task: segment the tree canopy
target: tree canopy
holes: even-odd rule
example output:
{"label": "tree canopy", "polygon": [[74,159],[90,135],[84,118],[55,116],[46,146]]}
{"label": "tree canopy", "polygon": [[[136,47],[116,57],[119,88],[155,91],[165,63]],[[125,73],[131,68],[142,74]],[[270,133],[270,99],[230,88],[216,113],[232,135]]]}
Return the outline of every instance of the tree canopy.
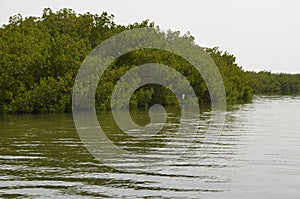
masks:
{"label": "tree canopy", "polygon": [[[91,13],[77,14],[72,9],[62,9],[56,12],[46,7],[41,17],[29,17],[23,18],[20,14],[10,17],[8,24],[0,27],[0,112],[5,113],[23,112],[27,113],[40,112],[71,112],[72,89],[76,75],[83,61],[90,51],[103,41],[113,35],[123,31],[141,27],[155,27],[154,23],[148,21],[148,20],[127,25],[119,25],[114,22],[114,16],[104,12],[100,15]],[[208,52],[218,67],[224,82],[228,103],[250,102],[254,93],[267,93],[290,94],[300,93],[300,75],[274,74],[267,72],[246,72],[236,64],[236,58],[232,55],[214,48],[205,48],[206,52]],[[96,110],[108,110],[110,106],[110,100],[111,94],[117,81],[128,70],[138,65],[151,62],[160,63],[171,66],[188,78],[197,95],[200,104],[208,104],[210,100],[208,89],[200,74],[195,71],[186,60],[174,54],[153,49],[144,49],[128,53],[122,56],[111,65],[99,83],[96,96]],[[130,104],[133,108],[149,106],[158,103],[165,105],[173,105],[178,103],[171,91],[161,85],[145,85],[136,91],[131,99]],[[187,33],[182,37],[178,31],[169,31],[166,37],[170,39],[182,39],[188,41],[191,45],[195,45],[194,37]]]}

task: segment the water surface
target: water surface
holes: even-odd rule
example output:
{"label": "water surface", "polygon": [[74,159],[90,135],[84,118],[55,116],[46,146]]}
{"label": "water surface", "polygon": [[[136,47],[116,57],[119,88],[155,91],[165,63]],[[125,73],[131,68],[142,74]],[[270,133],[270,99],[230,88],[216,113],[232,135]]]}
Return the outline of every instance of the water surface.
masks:
{"label": "water surface", "polygon": [[[47,197],[62,198],[155,198],[159,197],[176,198],[299,198],[300,191],[300,97],[284,97],[280,96],[266,97],[261,96],[254,99],[253,103],[233,106],[227,114],[224,128],[216,143],[201,141],[201,136],[197,137],[191,149],[196,151],[203,146],[211,146],[211,152],[205,156],[195,156],[187,157],[181,162],[166,164],[148,172],[131,172],[116,170],[98,161],[87,150],[82,143],[75,129],[71,114],[22,115],[0,116],[0,197],[5,198],[43,198]],[[109,123],[111,114],[102,114],[104,128],[112,134],[119,130]],[[134,116],[136,122],[143,123],[146,119],[137,112]],[[121,137],[116,136],[115,141],[125,145]],[[178,121],[174,120],[174,129]],[[205,111],[203,119],[206,115],[210,113]],[[177,141],[182,144],[182,139]],[[169,127],[168,132],[173,130]]]}

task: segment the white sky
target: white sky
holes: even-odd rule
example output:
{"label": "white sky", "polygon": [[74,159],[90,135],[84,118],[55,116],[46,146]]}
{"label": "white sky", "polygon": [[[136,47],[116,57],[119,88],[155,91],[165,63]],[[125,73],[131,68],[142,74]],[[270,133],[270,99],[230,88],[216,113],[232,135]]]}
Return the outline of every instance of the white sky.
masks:
{"label": "white sky", "polygon": [[188,31],[196,38],[196,42],[202,46],[208,47],[219,46],[222,50],[226,50],[237,57],[238,64],[247,70],[270,70],[274,72],[300,73],[300,0],[179,0],[87,0],[0,0],[1,4],[0,11],[0,24],[7,23],[9,16],[19,13],[25,16],[41,16],[43,8],[49,7],[54,11],[65,7],[71,8],[78,13],[83,13],[88,12],[101,14],[104,11],[115,15],[115,21],[120,24],[126,24],[149,19],[164,29],[180,30],[183,34]]}

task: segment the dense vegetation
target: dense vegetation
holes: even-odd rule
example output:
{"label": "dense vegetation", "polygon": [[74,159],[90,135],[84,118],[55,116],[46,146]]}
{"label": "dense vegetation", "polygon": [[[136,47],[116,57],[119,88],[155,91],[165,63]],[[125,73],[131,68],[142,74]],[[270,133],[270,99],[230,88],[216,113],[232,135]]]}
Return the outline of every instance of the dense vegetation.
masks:
{"label": "dense vegetation", "polygon": [[300,74],[284,74],[282,73],[274,74],[270,72],[266,71],[262,71],[257,73],[249,71],[245,73],[250,81],[250,85],[254,92],[254,93],[259,94],[272,94],[289,95],[293,95],[300,94]]}
{"label": "dense vegetation", "polygon": [[[19,15],[11,17],[7,25],[3,25],[0,32],[0,113],[21,112],[71,112],[71,105],[72,89],[75,77],[82,62],[92,49],[109,37],[122,31],[140,27],[154,27],[153,23],[146,21],[125,26],[116,24],[113,20],[113,16],[104,12],[100,15],[95,15],[88,13],[79,15],[69,9],[63,9],[55,13],[48,8],[43,11],[42,17],[28,17],[24,19]],[[272,74],[268,72],[245,72],[236,63],[233,55],[220,51],[216,48],[206,49],[218,67],[223,78],[228,102],[235,103],[251,101],[253,93],[267,93],[290,94],[298,93],[300,88],[300,75]],[[209,103],[210,99],[208,90],[202,78],[184,59],[170,53],[147,49],[131,52],[116,60],[105,74],[99,83],[96,96],[96,110],[106,110],[110,108],[110,100],[111,94],[118,79],[129,69],[140,64],[154,62],[172,66],[188,78],[196,93],[201,104]],[[157,103],[171,105],[178,103],[171,91],[159,85],[146,85],[135,92],[131,99],[131,107],[142,107]],[[181,36],[179,32],[169,32],[165,35],[167,39],[184,39],[192,45],[196,45],[192,36],[188,34]]]}

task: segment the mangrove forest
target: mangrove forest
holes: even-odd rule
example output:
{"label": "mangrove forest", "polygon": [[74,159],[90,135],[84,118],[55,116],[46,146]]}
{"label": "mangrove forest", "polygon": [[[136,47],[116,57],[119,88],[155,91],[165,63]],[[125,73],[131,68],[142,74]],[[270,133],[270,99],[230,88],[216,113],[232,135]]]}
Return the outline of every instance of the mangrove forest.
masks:
{"label": "mangrove forest", "polygon": [[[46,7],[43,12],[41,17],[29,17],[23,18],[20,14],[10,17],[8,23],[0,27],[0,113],[28,113],[51,112],[70,112],[72,108],[72,90],[77,72],[86,56],[101,42],[118,33],[135,28],[148,27],[159,29],[154,23],[148,20],[127,25],[119,25],[114,22],[114,16],[105,12],[100,15],[91,13],[79,14],[70,9],[62,9],[56,12]],[[266,71],[256,72],[246,71],[236,63],[236,57],[230,53],[222,51],[216,48],[203,48],[211,57],[220,71],[226,89],[227,102],[232,104],[251,102],[253,94],[286,94],[291,95],[300,93],[300,74],[276,74]],[[97,89],[95,106],[97,110],[109,110],[112,92],[116,83],[127,71],[135,66],[146,63],[162,63],[173,67],[187,78],[194,89],[200,104],[210,104],[210,98],[208,89],[200,74],[185,60],[175,54],[155,49],[143,49],[128,53],[114,61],[100,81]],[[146,107],[157,103],[169,106],[178,103],[171,91],[161,85],[147,85],[137,89],[131,99],[130,104],[131,108]],[[179,31],[168,31],[165,39],[180,39],[200,48],[195,42],[193,36],[188,33],[182,35]]]}

